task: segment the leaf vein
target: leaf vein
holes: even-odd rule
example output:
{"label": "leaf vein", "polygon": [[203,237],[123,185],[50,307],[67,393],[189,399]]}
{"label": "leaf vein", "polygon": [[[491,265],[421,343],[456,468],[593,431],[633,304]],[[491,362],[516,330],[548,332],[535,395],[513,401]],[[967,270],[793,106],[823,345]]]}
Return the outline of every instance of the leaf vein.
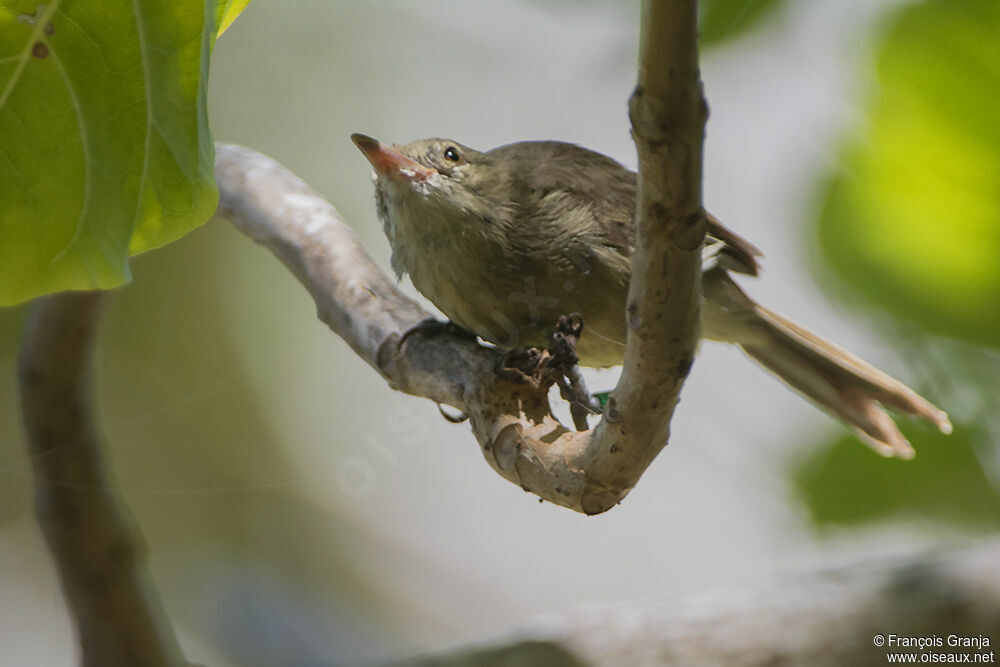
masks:
{"label": "leaf vein", "polygon": [[143,166],[140,180],[135,212],[134,212],[131,232],[134,234],[138,219],[141,214],[149,166],[151,136],[153,124],[151,98],[149,86],[150,73],[147,58],[147,50],[148,46],[141,11],[136,0],[132,0],[133,9],[139,41],[139,47],[143,71],[143,82],[145,94],[146,118],[146,130],[144,143]]}
{"label": "leaf vein", "polygon": [[84,193],[82,206],[71,239],[64,248],[57,253],[49,263],[49,267],[53,266],[66,255],[79,240],[89,206],[92,181],[89,142],[86,125],[79,98],[71,80],[55,50],[50,47],[49,55],[65,83],[70,97],[79,129],[84,165]]}
{"label": "leaf vein", "polygon": [[61,0],[54,0],[53,2],[40,18],[35,23],[35,27],[26,43],[25,47],[20,56],[20,59],[10,80],[2,93],[0,93],[0,108],[4,107],[13,90],[20,79],[26,65],[32,56],[32,49],[35,42],[41,39],[45,26],[61,4]]}

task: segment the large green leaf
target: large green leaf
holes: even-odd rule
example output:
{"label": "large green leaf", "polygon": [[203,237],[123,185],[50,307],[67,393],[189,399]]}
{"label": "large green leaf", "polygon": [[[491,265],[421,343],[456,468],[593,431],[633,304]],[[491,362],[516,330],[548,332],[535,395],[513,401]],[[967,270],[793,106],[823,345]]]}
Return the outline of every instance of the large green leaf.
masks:
{"label": "large green leaf", "polygon": [[44,5],[32,0],[8,0],[0,5],[0,305],[13,304],[51,291],[115,287],[129,280],[128,256],[171,242],[209,219],[218,202],[213,173],[214,148],[207,121],[206,92],[209,61],[217,20],[242,8],[203,0],[54,0]]}
{"label": "large green leaf", "polygon": [[933,0],[900,11],[877,52],[878,95],[870,111],[868,126],[850,143],[841,170],[831,178],[818,230],[821,246],[832,267],[853,291],[908,321],[919,323],[933,332],[1000,347],[1000,117],[997,110],[1000,97],[1000,3],[995,0]]}
{"label": "large green leaf", "polygon": [[218,34],[221,35],[233,22],[241,12],[245,9],[250,0],[219,0],[219,11],[217,23],[218,27]]}
{"label": "large green leaf", "polygon": [[958,426],[952,435],[944,435],[924,428],[914,442],[918,448],[917,457],[910,462],[878,457],[862,446],[851,436],[840,437],[816,450],[797,465],[793,473],[793,486],[816,526],[854,525],[890,517],[937,521],[944,524],[983,530],[1000,528],[1000,493],[983,466],[990,461],[988,435]]}

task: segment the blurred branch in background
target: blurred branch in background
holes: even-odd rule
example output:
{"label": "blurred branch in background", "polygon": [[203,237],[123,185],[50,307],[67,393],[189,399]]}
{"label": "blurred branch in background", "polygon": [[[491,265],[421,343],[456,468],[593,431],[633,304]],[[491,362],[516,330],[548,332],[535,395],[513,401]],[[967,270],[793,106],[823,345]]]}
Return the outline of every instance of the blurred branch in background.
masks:
{"label": "blurred branch in background", "polygon": [[36,514],[56,565],[74,623],[82,653],[82,664],[88,667],[131,667],[138,665],[154,667],[184,664],[177,641],[165,618],[162,603],[150,579],[138,530],[133,526],[104,465],[105,448],[96,417],[92,359],[103,294],[96,292],[64,293],[40,299],[33,305],[25,329],[19,368],[23,412],[34,473]]}
{"label": "blurred branch in background", "polygon": [[[589,665],[725,665],[729,667],[764,667],[776,665],[874,666],[887,664],[886,654],[900,652],[965,654],[984,654],[985,662],[995,661],[995,649],[988,640],[1000,625],[1000,542],[994,540],[970,549],[807,574],[792,575],[683,599],[645,601],[595,607],[584,611],[542,618],[511,639],[494,646],[397,663],[395,667],[448,667],[516,664],[520,667],[579,667]],[[925,650],[893,647],[888,637],[940,637],[943,646]],[[984,646],[945,644],[951,635],[986,641]]]}

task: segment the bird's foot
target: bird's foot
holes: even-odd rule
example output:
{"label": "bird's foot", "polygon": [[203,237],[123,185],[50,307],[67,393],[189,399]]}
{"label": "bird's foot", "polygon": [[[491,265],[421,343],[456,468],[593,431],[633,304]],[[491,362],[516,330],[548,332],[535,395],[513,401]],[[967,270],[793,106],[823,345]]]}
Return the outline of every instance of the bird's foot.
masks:
{"label": "bird's foot", "polygon": [[583,320],[579,314],[574,313],[567,316],[561,316],[551,337],[549,346],[543,349],[535,347],[514,349],[504,354],[498,361],[497,374],[510,381],[527,383],[539,391],[547,391],[552,384],[559,385],[561,397],[569,403],[575,427],[580,431],[588,428],[587,415],[601,413],[600,405],[590,396],[577,363],[578,359],[575,348],[583,329]]}

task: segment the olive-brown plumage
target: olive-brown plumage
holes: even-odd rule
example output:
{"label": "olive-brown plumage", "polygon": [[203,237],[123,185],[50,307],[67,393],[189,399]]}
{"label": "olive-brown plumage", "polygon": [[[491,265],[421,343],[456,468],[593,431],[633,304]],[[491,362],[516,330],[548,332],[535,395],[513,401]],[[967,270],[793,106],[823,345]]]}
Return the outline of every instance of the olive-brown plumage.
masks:
{"label": "olive-brown plumage", "polygon": [[[626,337],[625,308],[634,238],[636,175],[608,157],[572,144],[552,141],[520,142],[481,152],[447,139],[429,139],[391,147],[357,133],[352,138],[375,168],[377,212],[392,247],[392,266],[398,275],[410,274],[413,284],[453,322],[504,348],[545,344],[559,316],[575,312],[583,316],[584,332],[577,347],[582,364],[600,367],[621,364]],[[753,302],[734,282],[729,272],[757,276],[759,250],[710,216],[704,256],[702,337],[736,344],[781,379],[845,421],[868,444],[884,455],[912,456],[912,449],[880,405],[929,419],[945,432],[951,428],[944,413],[895,379]]]}

